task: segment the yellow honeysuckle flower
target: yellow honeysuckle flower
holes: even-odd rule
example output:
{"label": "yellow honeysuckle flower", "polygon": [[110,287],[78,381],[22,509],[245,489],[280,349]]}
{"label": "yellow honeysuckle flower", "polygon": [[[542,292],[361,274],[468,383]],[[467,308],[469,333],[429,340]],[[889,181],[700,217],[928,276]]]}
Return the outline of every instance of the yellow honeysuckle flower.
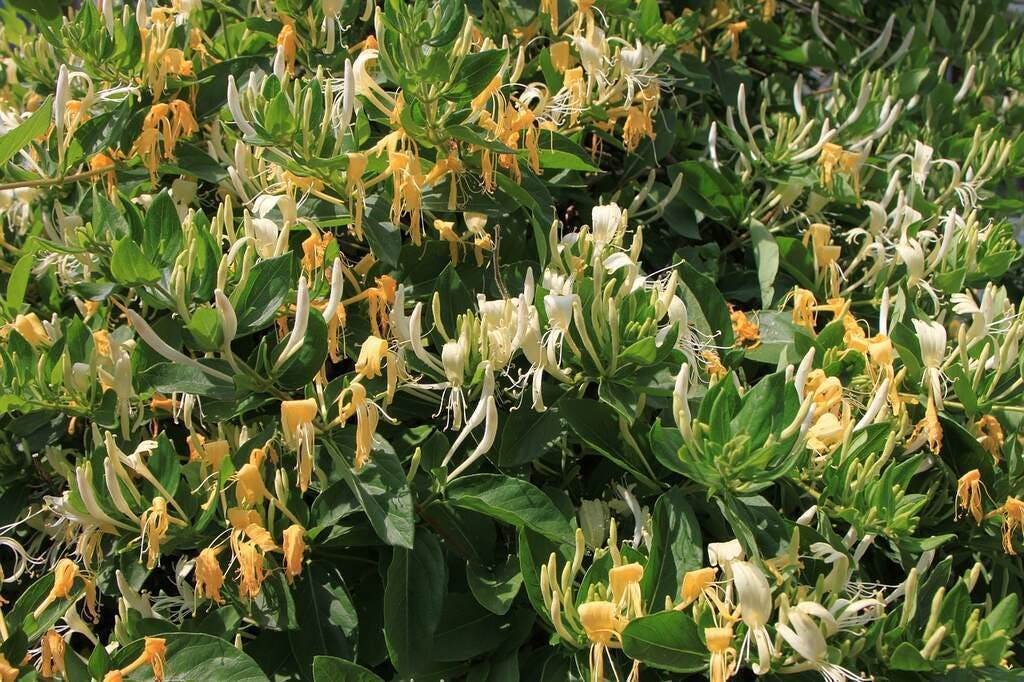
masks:
{"label": "yellow honeysuckle flower", "polygon": [[612,601],[618,605],[620,609],[624,609],[633,617],[643,616],[643,604],[640,583],[644,573],[644,569],[642,565],[636,562],[614,567],[609,570],[608,577],[612,595]]}
{"label": "yellow honeysuckle flower", "polygon": [[31,345],[34,347],[49,343],[50,339],[42,323],[34,312],[24,314],[18,314],[11,326],[15,330]]}
{"label": "yellow honeysuckle flower", "polygon": [[615,603],[607,601],[591,601],[580,605],[578,612],[580,622],[588,638],[592,644],[590,650],[590,682],[601,682],[604,678],[604,655],[605,649],[611,646],[618,646],[621,639],[621,631],[626,624],[625,619],[621,618],[618,607]]}
{"label": "yellow honeysuckle flower", "polygon": [[0,682],[15,682],[20,674],[19,670],[10,664],[4,655],[0,653]]}
{"label": "yellow honeysuckle flower", "polygon": [[355,368],[358,373],[369,380],[382,375],[381,364],[388,356],[388,342],[378,336],[370,335],[362,344]]}
{"label": "yellow honeysuckle flower", "polygon": [[88,161],[89,172],[96,174],[93,179],[93,183],[103,177],[106,183],[108,196],[113,200],[117,192],[117,184],[114,159],[102,152],[98,152],[90,157]]}
{"label": "yellow honeysuckle flower", "polygon": [[310,484],[313,468],[313,452],[315,444],[315,430],[312,423],[318,412],[318,407],[315,399],[281,401],[281,416],[282,432],[285,444],[297,454],[298,484],[301,491],[305,492]]}
{"label": "yellow honeysuckle flower", "polygon": [[1012,496],[1008,496],[1004,504],[999,508],[988,515],[1002,514],[1002,543],[1004,551],[1011,555],[1016,555],[1012,537],[1015,531],[1024,529],[1024,501]]}
{"label": "yellow honeysuckle flower", "polygon": [[981,523],[983,517],[981,493],[982,486],[980,473],[978,469],[972,469],[958,479],[956,494],[956,503],[958,508],[953,518],[958,519],[962,511],[970,513],[977,523]]}
{"label": "yellow honeysuckle flower", "polygon": [[304,540],[305,529],[301,525],[293,524],[286,529],[283,534],[283,550],[285,562],[285,574],[289,582],[293,582],[294,578],[300,575],[302,571],[302,567],[303,557],[306,547]]}
{"label": "yellow honeysuckle flower", "polygon": [[974,425],[975,431],[978,435],[977,440],[982,446],[993,458],[998,465],[1001,460],[1001,451],[1005,438],[1003,430],[999,421],[993,415],[983,415]]}
{"label": "yellow honeysuckle flower", "polygon": [[325,233],[321,234],[313,233],[306,239],[302,243],[303,256],[301,262],[303,270],[309,276],[311,281],[315,272],[323,267],[326,250],[334,240],[334,235],[330,233]]}
{"label": "yellow honeysuckle flower", "polygon": [[910,439],[912,441],[916,440],[922,434],[926,434],[929,449],[933,454],[937,454],[941,449],[943,436],[943,432],[938,417],[935,401],[930,395],[926,403],[926,409],[925,416],[915,427]]}
{"label": "yellow honeysuckle flower", "polygon": [[63,674],[65,670],[64,658],[66,642],[52,627],[41,639],[41,645],[40,662],[42,677],[52,677],[58,674]]}
{"label": "yellow honeysuckle flower", "polygon": [[224,599],[221,593],[225,578],[217,557],[223,547],[209,547],[202,550],[198,556],[195,564],[196,586],[196,592],[218,604],[224,603]]}
{"label": "yellow honeysuckle flower", "polygon": [[739,49],[740,45],[739,38],[740,34],[746,30],[749,26],[748,22],[744,21],[740,21],[728,24],[726,28],[729,38],[729,55],[731,59],[736,60],[739,58]]}
{"label": "yellow honeysuckle flower", "polygon": [[683,600],[679,607],[684,608],[694,602],[710,588],[713,584],[717,574],[717,569],[712,567],[704,567],[704,568],[692,570],[684,574],[681,589],[681,596]]}
{"label": "yellow honeysuckle flower", "polygon": [[160,496],[153,497],[151,506],[141,514],[141,538],[147,553],[147,568],[153,569],[159,561],[161,545],[169,529],[170,521],[166,500]]}
{"label": "yellow honeysuckle flower", "polygon": [[705,629],[705,637],[708,649],[711,654],[709,665],[709,678],[711,682],[723,682],[735,673],[737,665],[737,651],[732,647],[733,635],[733,627],[710,627]]}
{"label": "yellow honeysuckle flower", "polygon": [[253,505],[260,504],[271,496],[265,484],[259,467],[251,463],[246,463],[234,474],[236,502],[240,505]]}
{"label": "yellow honeysuckle flower", "polygon": [[37,620],[46,609],[56,600],[68,598],[73,587],[75,578],[79,577],[80,573],[76,564],[69,559],[63,558],[56,563],[52,571],[54,578],[54,583],[48,595],[32,614]]}
{"label": "yellow honeysuckle flower", "polygon": [[236,531],[242,531],[251,524],[260,524],[261,518],[258,511],[250,509],[244,509],[240,507],[232,507],[227,510],[227,518],[232,527]]}
{"label": "yellow honeysuckle flower", "polygon": [[745,349],[750,350],[756,348],[761,345],[761,340],[758,326],[755,322],[751,322],[743,311],[732,309],[730,305],[730,317],[735,338],[735,344]]}
{"label": "yellow honeysuckle flower", "polygon": [[235,553],[239,563],[238,573],[239,587],[239,596],[244,600],[249,601],[258,595],[265,577],[263,565],[264,556],[254,543],[247,542],[239,542]]}
{"label": "yellow honeysuckle flower", "polygon": [[294,75],[298,41],[294,26],[292,22],[285,22],[276,39],[276,45],[281,50],[286,66],[287,71],[290,75]]}
{"label": "yellow honeysuckle flower", "polygon": [[[342,393],[339,417],[340,424],[345,424],[350,417],[356,415],[357,425],[354,465],[357,471],[361,469],[369,459],[373,444],[373,439],[379,419],[378,408],[373,402],[367,399],[365,386],[358,382],[354,382]],[[346,392],[348,396],[348,402],[343,402]]]}
{"label": "yellow honeysuckle flower", "polygon": [[841,247],[832,244],[831,227],[823,223],[815,223],[810,225],[804,233],[803,242],[805,246],[811,246],[816,268],[820,270],[829,266],[836,262],[841,254]]}

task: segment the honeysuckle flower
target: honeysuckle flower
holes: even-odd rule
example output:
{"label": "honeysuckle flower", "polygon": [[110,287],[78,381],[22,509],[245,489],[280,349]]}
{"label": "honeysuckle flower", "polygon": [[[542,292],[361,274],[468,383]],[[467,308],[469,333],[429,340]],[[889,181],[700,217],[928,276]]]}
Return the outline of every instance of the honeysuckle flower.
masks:
{"label": "honeysuckle flower", "polygon": [[711,655],[709,665],[709,679],[713,682],[723,682],[729,678],[735,673],[737,666],[737,652],[732,645],[733,637],[733,627],[709,627],[704,630],[707,647]]}
{"label": "honeysuckle flower", "polygon": [[236,544],[236,557],[239,563],[238,573],[239,587],[239,595],[243,600],[250,601],[258,595],[265,577],[263,564],[264,560],[264,554],[254,543],[242,541]]}
{"label": "honeysuckle flower", "polygon": [[915,140],[914,153],[912,157],[912,175],[914,182],[923,189],[932,164],[932,159],[934,152],[933,148],[925,144],[919,140]]}
{"label": "honeysuckle flower", "polygon": [[561,295],[549,294],[544,297],[544,306],[551,328],[563,334],[568,333],[573,317],[573,309],[575,305],[579,300],[576,294]]}
{"label": "honeysuckle flower", "polygon": [[202,594],[204,598],[209,599],[218,604],[224,603],[224,599],[221,593],[225,578],[217,556],[224,547],[208,547],[203,549],[196,558],[195,567],[195,589],[196,595]]}
{"label": "honeysuckle flower", "polygon": [[613,567],[608,573],[609,585],[611,590],[612,600],[622,610],[632,617],[639,617],[643,615],[643,602],[640,585],[645,570],[642,565],[636,562]]}
{"label": "honeysuckle flower", "polygon": [[590,682],[602,682],[603,678],[605,650],[610,647],[617,647],[621,645],[621,632],[627,621],[620,616],[617,604],[607,601],[592,601],[581,604],[578,608],[578,613],[581,625],[587,637],[591,643],[590,652]]}
{"label": "honeysuckle flower", "polygon": [[992,415],[983,415],[974,425],[975,432],[977,434],[977,440],[982,446],[993,458],[996,464],[999,464],[1001,460],[1001,450],[1004,443],[1004,433],[1000,422]]}
{"label": "honeysuckle flower", "polygon": [[65,674],[65,640],[52,628],[41,637],[40,671],[43,677],[52,677],[58,674]]}
{"label": "honeysuckle flower", "polygon": [[360,470],[370,458],[373,447],[373,440],[379,419],[380,408],[371,400],[367,398],[366,388],[360,382],[353,382],[339,397],[340,410],[338,420],[343,425],[354,415],[356,419],[355,460],[354,465],[356,470]]}
{"label": "honeysuckle flower", "polygon": [[169,361],[188,365],[220,380],[231,382],[232,378],[220,371],[207,366],[171,347],[158,335],[138,313],[128,308],[126,314],[132,326],[143,340],[157,353]]}
{"label": "honeysuckle flower", "polygon": [[295,577],[299,576],[302,571],[303,557],[306,547],[304,540],[305,530],[301,525],[293,524],[284,531],[282,544],[285,562],[285,574],[290,584],[293,582]]}
{"label": "honeysuckle flower", "polygon": [[708,590],[713,590],[714,583],[717,575],[717,569],[712,567],[706,567],[698,569],[692,570],[684,574],[680,590],[682,601],[677,608],[685,608],[707,593]]}
{"label": "honeysuckle flower", "polygon": [[[804,659],[806,666],[819,672],[828,680],[852,680],[856,682],[862,682],[866,679],[836,664],[831,663],[828,658],[828,648],[826,640],[819,627],[810,616],[798,609],[791,609],[788,614],[788,623],[779,622],[776,626],[776,631],[797,654]],[[793,672],[803,669],[799,666],[793,666]]]}
{"label": "honeysuckle flower", "polygon": [[734,539],[726,542],[722,542],[708,543],[707,550],[710,567],[722,567],[726,574],[727,578],[731,580],[732,576],[731,567],[733,562],[741,560],[745,557],[745,553],[738,539]]}
{"label": "honeysuckle flower", "polygon": [[912,452],[921,447],[924,443],[928,444],[930,452],[937,455],[941,449],[943,436],[943,431],[938,416],[935,400],[929,395],[926,403],[925,416],[917,424],[906,447],[908,452]]}
{"label": "honeysuckle flower", "polygon": [[163,497],[157,496],[153,498],[151,506],[141,515],[141,549],[147,553],[147,568],[153,569],[159,561],[161,554],[161,546],[168,532],[171,518],[167,509],[167,502]]}
{"label": "honeysuckle flower", "polygon": [[257,505],[270,498],[271,495],[264,482],[262,473],[258,465],[248,462],[238,469],[233,478],[235,485],[235,495],[237,503],[241,505]]}
{"label": "honeysuckle flower", "polygon": [[935,402],[937,408],[942,409],[944,393],[943,386],[943,376],[941,367],[945,359],[946,343],[947,336],[945,327],[937,322],[914,319],[913,322],[920,346],[925,375],[923,381],[928,389],[928,393]]}
{"label": "honeysuckle flower", "polygon": [[166,657],[167,656],[166,639],[154,637],[144,637],[144,651],[129,665],[117,670],[112,671],[104,678],[104,682],[113,682],[122,680],[124,676],[129,675],[147,664],[151,667],[153,679],[157,682],[163,682],[164,678]]}
{"label": "honeysuckle flower", "polygon": [[756,674],[766,674],[770,668],[770,660],[775,650],[766,627],[772,612],[772,592],[763,572],[752,564],[741,560],[734,560],[729,563],[740,609],[740,615],[747,628],[747,633],[740,651],[740,660],[744,660],[750,652],[751,638],[756,644],[759,659],[751,666]]}
{"label": "honeysuckle flower", "polygon": [[257,137],[258,133],[248,121],[245,116],[242,109],[239,93],[233,73],[228,76],[227,95],[227,105],[236,125],[246,137]]}
{"label": "honeysuckle flower", "polygon": [[689,406],[690,374],[688,363],[683,363],[675,380],[672,397],[673,414],[677,427],[686,442],[692,438],[692,418]]}
{"label": "honeysuckle flower", "polygon": [[14,322],[9,326],[16,331],[32,346],[37,347],[50,344],[50,338],[43,324],[34,312],[16,315]]}
{"label": "honeysuckle flower", "polygon": [[809,226],[803,237],[803,244],[811,246],[816,269],[821,270],[832,266],[839,258],[841,254],[841,247],[832,243],[831,227],[822,223],[814,223]]}
{"label": "honeysuckle flower", "polygon": [[289,336],[288,341],[275,362],[274,369],[278,369],[302,347],[304,341],[309,318],[310,300],[310,294],[305,275],[299,277],[296,301],[295,324]]}
{"label": "honeysuckle flower", "polygon": [[739,310],[731,309],[730,317],[735,339],[735,344],[747,350],[751,350],[757,348],[761,343],[760,332],[757,324],[749,320],[744,312]]}
{"label": "honeysuckle flower", "polygon": [[18,678],[20,674],[19,669],[11,665],[4,655],[0,653],[0,682],[15,682]]}
{"label": "honeysuckle flower", "polygon": [[1013,542],[1013,535],[1016,530],[1024,530],[1024,501],[1012,496],[1008,496],[1004,504],[986,516],[1000,515],[1002,519],[1002,545],[1005,552],[1010,555],[1017,555]]}
{"label": "honeysuckle flower", "polygon": [[44,611],[56,600],[69,598],[75,579],[81,577],[78,567],[74,562],[64,557],[56,563],[52,571],[54,583],[46,597],[33,612],[33,617],[38,620]]}
{"label": "honeysuckle flower", "polygon": [[381,363],[389,357],[388,342],[380,337],[372,335],[365,339],[361,346],[360,352],[356,364],[357,373],[367,379],[371,379],[381,375]]}
{"label": "honeysuckle flower", "polygon": [[973,468],[958,479],[956,494],[956,504],[958,508],[953,518],[958,519],[963,513],[969,513],[979,525],[983,518],[981,492],[982,488],[980,471]]}
{"label": "honeysuckle flower", "polygon": [[810,449],[817,453],[830,451],[843,442],[843,437],[847,426],[835,415],[831,413],[825,413],[812,424],[807,433],[807,444]]}

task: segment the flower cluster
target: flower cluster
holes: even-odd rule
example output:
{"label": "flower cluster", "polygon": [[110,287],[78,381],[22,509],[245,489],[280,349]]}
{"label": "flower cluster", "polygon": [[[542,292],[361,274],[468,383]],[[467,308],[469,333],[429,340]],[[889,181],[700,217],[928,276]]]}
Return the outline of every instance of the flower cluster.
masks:
{"label": "flower cluster", "polygon": [[0,75],[0,497],[0,680],[22,679],[254,679],[671,679],[818,674],[834,682],[970,671],[977,678],[998,678],[1018,664],[1024,515],[1021,223],[1024,26],[1007,2],[877,4],[715,0],[679,5],[655,0],[435,0],[99,0],[5,4]]}

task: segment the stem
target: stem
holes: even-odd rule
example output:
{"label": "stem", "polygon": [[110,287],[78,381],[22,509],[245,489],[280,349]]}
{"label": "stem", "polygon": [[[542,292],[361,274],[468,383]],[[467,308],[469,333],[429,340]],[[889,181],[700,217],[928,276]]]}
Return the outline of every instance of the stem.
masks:
{"label": "stem", "polygon": [[43,178],[0,184],[0,190],[7,190],[31,187],[43,187],[63,185],[98,176],[113,171],[110,166],[87,171],[67,176],[61,176],[54,178]]}

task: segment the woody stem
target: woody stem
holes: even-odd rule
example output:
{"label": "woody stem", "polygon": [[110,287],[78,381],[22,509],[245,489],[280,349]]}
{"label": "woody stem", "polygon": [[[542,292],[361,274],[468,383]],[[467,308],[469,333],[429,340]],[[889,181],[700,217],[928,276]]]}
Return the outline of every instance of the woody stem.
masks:
{"label": "woody stem", "polygon": [[0,184],[0,190],[8,190],[32,187],[45,187],[72,183],[91,178],[107,173],[112,172],[112,168],[108,166],[87,171],[71,175],[52,178],[40,178],[29,180]]}

